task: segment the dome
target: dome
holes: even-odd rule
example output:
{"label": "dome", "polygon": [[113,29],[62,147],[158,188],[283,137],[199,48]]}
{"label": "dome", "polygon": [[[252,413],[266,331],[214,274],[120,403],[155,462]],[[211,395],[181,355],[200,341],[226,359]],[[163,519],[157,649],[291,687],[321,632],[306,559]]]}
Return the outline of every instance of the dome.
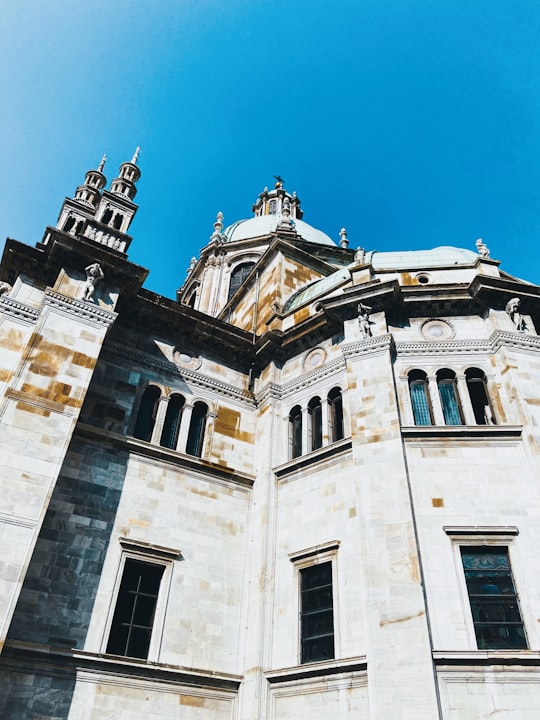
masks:
{"label": "dome", "polygon": [[[274,232],[282,221],[283,217],[281,214],[269,214],[238,221],[226,228],[223,232],[226,242],[232,242],[265,236]],[[299,219],[296,219],[293,226],[300,238],[308,242],[324,245],[334,246],[335,244],[328,235]]]}

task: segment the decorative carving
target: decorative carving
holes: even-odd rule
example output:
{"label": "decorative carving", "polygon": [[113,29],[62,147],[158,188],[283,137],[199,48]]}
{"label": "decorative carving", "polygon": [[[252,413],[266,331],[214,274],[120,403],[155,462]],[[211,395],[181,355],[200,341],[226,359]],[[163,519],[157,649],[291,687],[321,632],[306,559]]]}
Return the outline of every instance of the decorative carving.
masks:
{"label": "decorative carving", "polygon": [[518,332],[525,332],[527,328],[524,320],[521,314],[520,309],[520,299],[516,297],[510,299],[507,303],[505,308],[505,312],[509,315],[516,328]]}
{"label": "decorative carving", "polygon": [[339,246],[343,248],[347,248],[349,244],[349,242],[347,236],[347,232],[345,228],[341,228],[339,235],[340,235],[340,239]]}
{"label": "decorative carving", "polygon": [[372,308],[363,304],[364,303],[358,303],[358,318],[361,331],[364,338],[372,337],[371,327],[370,314]]}
{"label": "decorative carving", "polygon": [[364,264],[365,262],[365,258],[366,252],[364,248],[360,247],[358,247],[355,253],[354,258],[356,264]]}
{"label": "decorative carving", "polygon": [[482,257],[486,257],[486,258],[490,256],[490,251],[481,238],[480,238],[476,240],[476,246],[478,254]]}
{"label": "decorative carving", "polygon": [[6,295],[10,293],[12,289],[12,287],[9,283],[2,281],[0,281],[0,296],[2,296]]}
{"label": "decorative carving", "polygon": [[173,352],[173,360],[176,366],[180,369],[198,370],[201,366],[202,362],[201,358],[190,351],[183,348],[176,347]]}
{"label": "decorative carving", "polygon": [[304,358],[303,366],[305,371],[309,371],[319,367],[323,365],[326,359],[327,355],[325,350],[321,347],[318,347],[308,352]]}
{"label": "decorative carving", "polygon": [[93,263],[85,268],[85,270],[87,277],[83,290],[82,300],[91,301],[93,298],[96,283],[104,278],[104,274],[99,264],[97,263]]}
{"label": "decorative carving", "polygon": [[420,330],[421,334],[426,340],[433,341],[449,340],[455,338],[455,330],[452,324],[446,320],[438,318],[431,318],[422,323]]}

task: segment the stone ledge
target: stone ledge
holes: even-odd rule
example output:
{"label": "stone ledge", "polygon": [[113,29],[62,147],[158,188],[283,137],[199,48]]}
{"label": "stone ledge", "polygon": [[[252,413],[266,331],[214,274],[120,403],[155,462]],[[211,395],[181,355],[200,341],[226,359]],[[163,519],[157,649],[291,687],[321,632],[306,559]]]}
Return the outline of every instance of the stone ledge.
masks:
{"label": "stone ledge", "polygon": [[122,450],[150,458],[158,459],[183,468],[193,470],[216,479],[232,482],[246,488],[251,488],[255,481],[255,477],[247,474],[240,474],[232,469],[189,455],[184,454],[177,451],[137,439],[131,436],[127,436],[90,425],[79,423],[76,427],[74,435],[86,437],[100,441],[106,441],[111,445]]}
{"label": "stone ledge", "polygon": [[278,479],[280,479],[288,475],[317,463],[350,451],[352,447],[352,440],[350,437],[333,443],[332,444],[293,459],[284,464],[273,468],[273,471]]}
{"label": "stone ledge", "polygon": [[43,671],[56,675],[71,674],[82,670],[95,673],[111,675],[117,678],[134,678],[151,682],[165,682],[179,685],[226,690],[236,692],[242,680],[242,676],[234,674],[164,664],[129,658],[88,652],[83,650],[60,648],[24,642],[7,641],[0,659],[0,666],[8,670],[19,672]]}
{"label": "stone ledge", "polygon": [[334,675],[346,673],[367,673],[367,660],[366,656],[358,656],[358,657],[339,659],[305,664],[281,669],[266,671],[264,674],[267,680],[271,684],[293,682],[304,679]]}
{"label": "stone ledge", "polygon": [[528,650],[473,650],[469,651],[433,651],[433,659],[436,666],[487,666],[491,665],[508,666],[540,666],[540,653]]}
{"label": "stone ledge", "polygon": [[450,438],[473,440],[501,440],[521,438],[523,427],[520,425],[482,425],[434,426],[401,426],[401,432],[404,440],[411,440],[434,441]]}

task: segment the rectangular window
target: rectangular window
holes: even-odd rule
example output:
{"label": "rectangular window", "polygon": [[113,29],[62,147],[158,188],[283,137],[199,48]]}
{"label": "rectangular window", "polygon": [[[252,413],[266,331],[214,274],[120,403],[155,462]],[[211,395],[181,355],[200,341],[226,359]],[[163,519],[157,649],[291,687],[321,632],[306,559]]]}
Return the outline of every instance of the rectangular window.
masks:
{"label": "rectangular window", "polygon": [[113,654],[144,659],[148,656],[159,590],[165,566],[128,558],[125,562],[122,578],[118,594],[108,642],[106,652]]}
{"label": "rectangular window", "polygon": [[307,663],[335,658],[334,643],[333,594],[332,583],[332,561],[309,566],[300,570],[300,583],[301,605],[300,609],[301,623],[301,663]]}
{"label": "rectangular window", "polygon": [[460,549],[477,642],[478,649],[527,649],[527,643],[510,565],[507,546],[483,546],[460,547]]}

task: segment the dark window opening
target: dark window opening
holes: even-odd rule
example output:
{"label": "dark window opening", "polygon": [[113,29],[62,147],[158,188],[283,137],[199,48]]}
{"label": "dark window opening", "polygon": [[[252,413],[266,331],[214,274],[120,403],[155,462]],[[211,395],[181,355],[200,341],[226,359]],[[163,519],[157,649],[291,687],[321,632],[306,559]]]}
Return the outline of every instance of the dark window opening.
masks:
{"label": "dark window opening", "polygon": [[176,394],[169,398],[160,441],[160,445],[171,449],[175,449],[177,444],[184,399],[181,395]]}
{"label": "dark window opening", "polygon": [[234,268],[231,274],[229,287],[227,301],[234,295],[249,275],[251,272],[255,264],[254,262],[250,262],[241,264]]}
{"label": "dark window opening", "polygon": [[108,224],[112,218],[113,214],[113,213],[112,209],[108,208],[104,211],[104,212],[101,219],[101,223]]}
{"label": "dark window opening", "polygon": [[527,642],[511,571],[507,548],[494,546],[461,547],[461,554],[475,631],[478,649],[527,649]]}
{"label": "dark window opening", "polygon": [[416,426],[429,426],[433,424],[432,412],[429,399],[428,382],[426,373],[420,370],[414,370],[409,373],[408,379],[410,394],[413,412],[414,422]]}
{"label": "dark window opening", "polygon": [[196,457],[201,457],[203,445],[206,420],[208,409],[207,405],[202,402],[196,402],[193,408],[190,423],[186,447],[186,454],[192,455]]}
{"label": "dark window opening", "polygon": [[487,393],[487,383],[485,373],[477,368],[470,368],[465,372],[467,386],[476,423],[479,425],[485,425],[496,424]]}
{"label": "dark window opening", "polygon": [[199,284],[197,283],[191,290],[186,302],[187,305],[192,308],[195,308],[195,306]]}
{"label": "dark window opening", "polygon": [[311,451],[322,447],[322,407],[320,398],[316,397],[311,400],[308,405],[308,411],[310,426]]}
{"label": "dark window opening", "polygon": [[156,418],[158,404],[161,392],[158,387],[150,385],[145,390],[142,397],[133,435],[136,438],[146,441],[150,441],[154,427]]}
{"label": "dark window opening", "polygon": [[289,417],[289,427],[291,455],[291,459],[298,457],[302,454],[302,412],[300,406],[295,406],[291,411]]}
{"label": "dark window opening", "polygon": [[437,374],[437,382],[445,423],[447,425],[463,425],[463,419],[458,398],[455,373],[447,369],[442,369]]}
{"label": "dark window opening", "polygon": [[341,391],[339,388],[334,388],[328,393],[329,416],[329,435],[331,442],[335,442],[344,438],[343,411],[343,403]]}
{"label": "dark window opening", "polygon": [[333,594],[332,589],[332,563],[330,561],[305,568],[300,571],[301,589],[301,663],[315,662],[334,658]]}
{"label": "dark window opening", "polygon": [[64,230],[65,232],[69,232],[73,227],[77,219],[72,216],[70,216],[66,221],[64,226]]}
{"label": "dark window opening", "polygon": [[113,225],[114,228],[119,230],[121,227],[123,221],[123,217],[121,214],[117,213],[114,218]]}
{"label": "dark window opening", "polygon": [[127,559],[125,564],[108,642],[106,652],[117,655],[146,659],[148,655],[159,589],[164,570],[163,566]]}

